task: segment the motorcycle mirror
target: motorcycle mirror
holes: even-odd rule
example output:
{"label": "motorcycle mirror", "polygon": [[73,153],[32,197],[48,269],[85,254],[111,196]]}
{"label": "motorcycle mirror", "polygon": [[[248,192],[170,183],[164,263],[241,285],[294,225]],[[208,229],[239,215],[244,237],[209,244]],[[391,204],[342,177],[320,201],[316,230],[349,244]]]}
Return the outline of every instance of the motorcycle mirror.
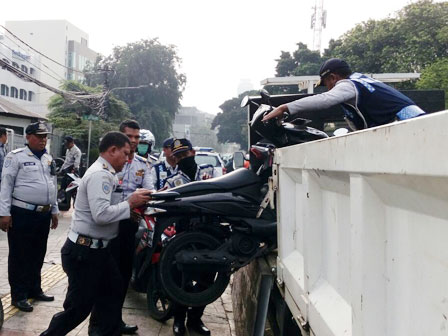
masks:
{"label": "motorcycle mirror", "polygon": [[247,94],[242,100],[240,105],[242,108],[247,106],[250,102],[249,96]]}
{"label": "motorcycle mirror", "polygon": [[260,94],[262,98],[262,100],[268,102],[269,105],[272,105],[270,101],[270,96],[268,91],[264,89],[261,89],[260,92]]}
{"label": "motorcycle mirror", "polygon": [[349,132],[347,128],[340,128],[336,129],[333,133],[334,136],[341,136],[347,134]]}

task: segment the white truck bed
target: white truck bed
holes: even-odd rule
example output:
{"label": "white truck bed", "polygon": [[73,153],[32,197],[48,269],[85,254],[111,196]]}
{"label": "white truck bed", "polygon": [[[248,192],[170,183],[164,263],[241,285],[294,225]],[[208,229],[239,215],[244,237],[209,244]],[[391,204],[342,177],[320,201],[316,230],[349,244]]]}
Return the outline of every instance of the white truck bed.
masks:
{"label": "white truck bed", "polygon": [[277,206],[278,218],[278,282],[284,285],[285,299],[294,317],[312,335],[322,336],[331,335],[391,335],[448,335],[448,110],[419,118],[319,141],[278,149],[275,158],[275,172],[278,176]]}

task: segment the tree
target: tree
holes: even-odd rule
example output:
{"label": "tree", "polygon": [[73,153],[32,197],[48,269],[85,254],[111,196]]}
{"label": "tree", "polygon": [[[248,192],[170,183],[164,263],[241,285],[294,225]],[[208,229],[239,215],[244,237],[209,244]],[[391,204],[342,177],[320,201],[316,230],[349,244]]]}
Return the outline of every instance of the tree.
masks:
{"label": "tree", "polygon": [[[321,65],[325,59],[321,57],[318,51],[312,51],[308,49],[307,45],[300,42],[297,45],[297,50],[294,51],[292,57],[289,52],[281,51],[280,59],[277,59],[276,73],[276,77],[298,76],[311,75],[317,75]],[[273,94],[293,94],[298,93],[298,89],[297,85],[277,85],[273,86],[269,86],[269,91]]]}
{"label": "tree", "polygon": [[396,17],[377,21],[371,20],[358,25],[335,41],[331,41],[328,48],[325,52],[325,57],[337,57],[345,59],[356,71],[371,73],[390,72],[419,72],[440,58],[448,56],[448,28],[446,24],[448,20],[448,2],[435,3],[431,0],[421,0],[405,7],[397,13]]}
{"label": "tree", "polygon": [[293,52],[293,56],[288,52],[282,51],[279,59],[277,59],[276,74],[277,77],[291,76],[314,75],[318,72],[323,61],[323,59],[318,51],[313,51],[309,50],[306,44],[299,42],[297,45],[297,50]]}
{"label": "tree", "polygon": [[441,89],[445,91],[445,107],[448,107],[448,57],[440,59],[423,70],[421,76],[416,85],[418,89]]}
{"label": "tree", "polygon": [[278,76],[285,76],[314,75],[318,74],[319,66],[327,59],[333,57],[341,58],[347,61],[353,70],[360,72],[370,73],[407,72],[420,72],[439,59],[448,56],[448,2],[439,2],[435,3],[431,0],[421,0],[404,7],[395,16],[380,20],[369,20],[359,24],[336,40],[331,40],[322,57],[316,52],[308,50],[304,44],[300,43],[293,56],[283,50],[276,67]]}
{"label": "tree", "polygon": [[176,52],[175,47],[162,45],[156,38],[127,44],[126,46],[114,48],[112,55],[97,60],[95,67],[86,71],[86,81],[92,85],[98,85],[104,83],[107,78],[108,88],[131,87],[142,87],[138,89],[113,91],[118,97],[127,103],[135,119],[139,121],[142,127],[151,130],[155,136],[158,143],[169,136],[175,115],[180,105],[180,101],[186,80],[184,75],[177,72],[181,61]]}
{"label": "tree", "polygon": [[[82,116],[92,114],[97,116],[101,102],[99,99],[86,101],[82,99],[74,100],[69,100],[59,95],[55,95],[51,97],[48,107],[50,110],[48,117],[50,122],[57,128],[63,130],[65,134],[70,135],[77,139],[83,149],[87,149],[88,133],[88,121],[82,119]],[[117,130],[120,122],[125,119],[130,117],[131,113],[127,105],[110,94],[109,97],[108,115],[98,121],[94,121],[95,125],[92,129],[91,144],[91,148],[95,148],[99,145],[99,140],[107,131]],[[102,87],[97,87],[93,88],[74,81],[65,81],[60,88],[66,91],[87,93],[90,94],[98,94],[102,92]]]}
{"label": "tree", "polygon": [[251,91],[240,94],[239,97],[230,99],[224,102],[220,107],[223,112],[217,114],[217,116],[213,119],[211,128],[214,129],[218,127],[218,132],[217,136],[220,143],[233,142],[240,144],[241,148],[247,148],[248,144],[248,131],[247,108],[243,108],[240,106],[242,98],[246,95],[255,93],[255,91]]}

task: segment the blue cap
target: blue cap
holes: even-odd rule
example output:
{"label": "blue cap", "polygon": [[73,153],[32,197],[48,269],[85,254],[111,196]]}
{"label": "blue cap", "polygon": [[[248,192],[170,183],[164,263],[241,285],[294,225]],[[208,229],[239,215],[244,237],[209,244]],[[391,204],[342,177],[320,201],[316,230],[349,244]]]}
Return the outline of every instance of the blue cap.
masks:
{"label": "blue cap", "polygon": [[164,140],[162,146],[163,147],[171,147],[172,144],[174,139],[172,138],[168,138]]}

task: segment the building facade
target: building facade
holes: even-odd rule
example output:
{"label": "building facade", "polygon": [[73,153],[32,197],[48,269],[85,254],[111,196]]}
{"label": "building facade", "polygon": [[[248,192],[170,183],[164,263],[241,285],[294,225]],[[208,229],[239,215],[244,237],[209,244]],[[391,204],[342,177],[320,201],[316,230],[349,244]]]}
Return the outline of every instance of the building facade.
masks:
{"label": "building facade", "polygon": [[212,147],[219,151],[220,146],[218,143],[216,133],[211,127],[212,122],[215,116],[211,114],[203,112],[194,107],[181,107],[177,113],[172,128],[174,138],[186,138],[190,140],[194,146]]}
{"label": "building facade", "polygon": [[[14,74],[5,69],[0,68],[0,97],[16,105],[20,106],[24,109],[38,114],[45,115],[46,109],[46,105],[40,101],[39,97],[44,89],[33,83],[21,79]],[[41,74],[38,68],[40,63],[40,55],[20,47],[11,39],[4,35],[0,35],[0,59],[4,62],[8,64],[38,80]]]}
{"label": "building facade", "polygon": [[[39,63],[40,67],[39,76],[40,81],[58,89],[64,80],[74,80],[81,81],[84,79],[82,72],[89,62],[93,65],[98,55],[99,54],[89,48],[89,35],[69,22],[65,20],[34,20],[30,21],[6,21],[5,27],[31,47],[47,57],[40,56]],[[43,108],[39,113],[45,115],[49,112],[46,107],[49,99],[54,93],[43,88],[36,99]],[[25,49],[25,45],[17,41]],[[9,34],[5,34],[10,38]]]}

